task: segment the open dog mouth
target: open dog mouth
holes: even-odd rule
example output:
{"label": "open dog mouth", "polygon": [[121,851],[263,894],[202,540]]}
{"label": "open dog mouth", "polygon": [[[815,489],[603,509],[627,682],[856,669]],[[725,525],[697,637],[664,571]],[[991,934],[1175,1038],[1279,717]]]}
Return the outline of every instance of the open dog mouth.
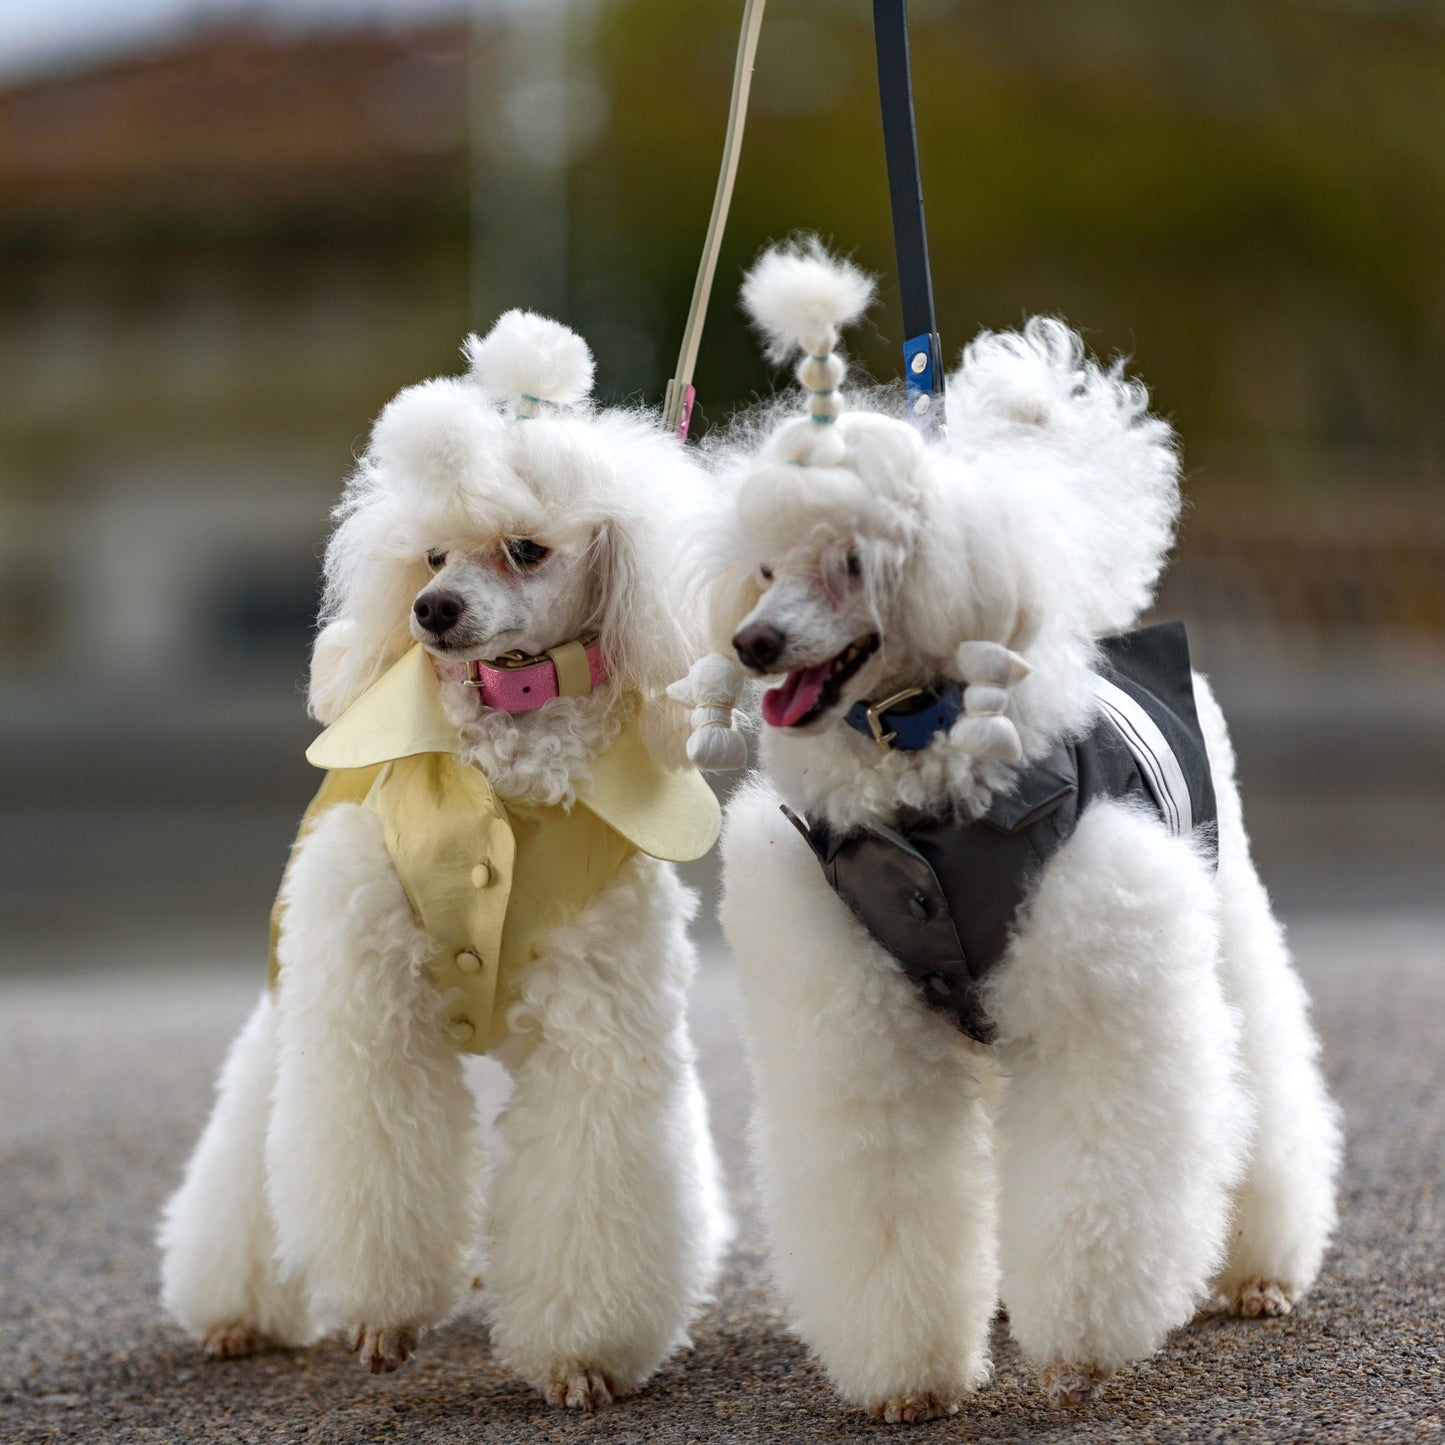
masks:
{"label": "open dog mouth", "polygon": [[874,633],[854,641],[830,659],[814,666],[789,672],[783,682],[765,693],[762,702],[763,719],[772,727],[791,728],[811,722],[833,706],[844,683],[858,671],[879,646],[879,635]]}

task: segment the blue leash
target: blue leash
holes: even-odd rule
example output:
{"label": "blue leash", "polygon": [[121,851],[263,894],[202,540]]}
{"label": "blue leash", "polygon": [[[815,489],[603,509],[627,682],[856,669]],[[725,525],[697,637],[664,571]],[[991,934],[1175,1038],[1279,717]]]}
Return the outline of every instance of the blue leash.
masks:
{"label": "blue leash", "polygon": [[944,383],[941,341],[937,330],[927,240],[912,91],[907,22],[907,0],[874,0],[873,9],[881,110],[900,293],[905,335],[903,350],[909,417],[927,435],[943,420]]}

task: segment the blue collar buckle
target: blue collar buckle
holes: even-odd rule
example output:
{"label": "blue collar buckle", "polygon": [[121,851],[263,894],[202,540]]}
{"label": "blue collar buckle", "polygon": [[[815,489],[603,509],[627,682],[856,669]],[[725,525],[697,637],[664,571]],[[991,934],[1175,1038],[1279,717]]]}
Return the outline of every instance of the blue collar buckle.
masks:
{"label": "blue collar buckle", "polygon": [[[955,682],[937,688],[908,687],[876,702],[858,701],[844,714],[847,724],[873,741],[884,755],[894,751],[919,751],[929,746],[937,735],[951,728],[963,712],[962,687]],[[928,695],[934,696],[932,704],[910,712],[892,712],[904,703]]]}

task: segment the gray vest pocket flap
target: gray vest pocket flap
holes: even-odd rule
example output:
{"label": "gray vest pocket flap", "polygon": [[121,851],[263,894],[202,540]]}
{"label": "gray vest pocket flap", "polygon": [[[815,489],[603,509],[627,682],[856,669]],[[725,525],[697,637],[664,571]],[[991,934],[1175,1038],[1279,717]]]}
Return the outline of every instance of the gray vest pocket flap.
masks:
{"label": "gray vest pocket flap", "polygon": [[1021,777],[1019,787],[1015,792],[996,798],[983,818],[990,826],[1004,833],[1016,833],[1038,821],[1055,810],[1068,798],[1077,792],[1078,786],[1069,756],[1056,753],[1043,764],[1029,770]]}

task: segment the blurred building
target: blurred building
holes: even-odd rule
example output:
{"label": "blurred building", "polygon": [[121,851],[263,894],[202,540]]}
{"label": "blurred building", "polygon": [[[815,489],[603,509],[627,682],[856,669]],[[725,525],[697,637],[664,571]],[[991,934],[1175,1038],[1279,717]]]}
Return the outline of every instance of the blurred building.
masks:
{"label": "blurred building", "polygon": [[[486,22],[279,31],[256,22],[188,30],[153,48],[5,83],[0,96],[0,917],[83,929],[94,910],[240,905],[258,915],[309,786],[300,691],[328,512],[374,414],[401,385],[456,367],[459,339],[505,304],[553,309],[590,338],[603,395],[659,402],[685,312],[715,177],[740,12],[736,0],[581,0],[567,7],[511,5]],[[1191,510],[1159,610],[1184,617],[1234,713],[1264,851],[1342,876],[1363,850],[1417,880],[1445,859],[1445,495],[1445,271],[1445,34],[1431,6],[1354,6],[1287,0],[1211,8],[1160,0],[914,0],[914,80],[940,319],[950,357],[979,326],[1012,326],[1032,310],[1065,314],[1103,355],[1128,354],[1182,434]],[[760,53],[747,143],[698,377],[703,427],[772,383],[732,303],[740,271],[766,239],[802,227],[828,234],[883,277],[880,308],[854,339],[861,366],[894,377],[899,329],[866,0],[774,0]]]}
{"label": "blurred building", "polygon": [[452,29],[281,37],[254,30],[211,31],[166,50],[23,83],[0,94],[0,389],[0,539],[4,595],[0,663],[9,674],[72,668],[78,657],[96,679],[217,673],[276,661],[293,672],[315,605],[316,548],[353,447],[381,402],[401,384],[449,366],[467,323],[466,33]]}

